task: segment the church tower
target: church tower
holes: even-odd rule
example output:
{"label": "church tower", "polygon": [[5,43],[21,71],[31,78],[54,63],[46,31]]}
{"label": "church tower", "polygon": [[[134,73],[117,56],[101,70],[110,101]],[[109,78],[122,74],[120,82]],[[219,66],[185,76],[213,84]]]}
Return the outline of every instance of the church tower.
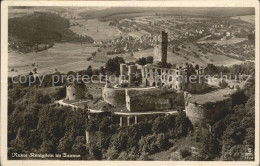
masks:
{"label": "church tower", "polygon": [[164,31],[163,30],[161,36],[156,36],[154,39],[154,62],[161,62],[163,67],[167,65],[167,54],[168,38],[168,33]]}

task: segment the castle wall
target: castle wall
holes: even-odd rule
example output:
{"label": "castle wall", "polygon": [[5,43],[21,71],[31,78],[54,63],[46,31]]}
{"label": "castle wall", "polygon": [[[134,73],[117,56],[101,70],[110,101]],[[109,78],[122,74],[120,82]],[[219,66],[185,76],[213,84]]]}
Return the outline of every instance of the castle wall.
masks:
{"label": "castle wall", "polygon": [[177,93],[175,90],[171,89],[160,89],[154,88],[156,89],[140,89],[136,90],[132,89],[127,89],[126,92],[126,106],[129,111],[134,112],[142,112],[149,111],[162,110],[173,109],[180,105],[182,101],[178,101],[179,99],[183,99],[183,97],[177,97],[179,96],[183,96],[183,94],[181,93]]}
{"label": "castle wall", "polygon": [[114,106],[122,107],[125,106],[125,89],[121,88],[108,88],[110,87],[105,86],[103,90],[102,96],[105,102],[106,102]]}
{"label": "castle wall", "polygon": [[104,134],[102,132],[98,131],[85,131],[86,137],[85,135],[86,139],[86,144],[94,143],[98,145],[99,146],[101,146],[102,138],[105,136],[103,136]]}
{"label": "castle wall", "polygon": [[66,87],[66,98],[64,99],[69,100],[76,100],[77,99],[76,94],[76,88],[72,86],[70,86],[70,85]]}
{"label": "castle wall", "polygon": [[192,93],[199,92],[200,92],[204,90],[208,87],[207,83],[205,83],[205,79],[201,78],[203,79],[198,80],[197,78],[196,83],[191,83],[187,84],[187,87],[186,87],[188,91]]}
{"label": "castle wall", "polygon": [[134,74],[137,74],[137,66],[135,65],[130,65],[128,69],[128,71],[129,81],[130,85],[134,85],[136,79],[136,75]]}
{"label": "castle wall", "polygon": [[220,118],[223,113],[230,110],[232,105],[232,99],[230,98],[226,98],[221,101],[214,102],[210,103],[206,103],[202,105],[194,103],[187,101],[186,102],[185,106],[186,116],[190,119],[191,123],[195,126],[197,126],[201,124],[207,120]]}
{"label": "castle wall", "polygon": [[123,83],[128,81],[128,66],[125,64],[120,64],[120,70],[121,82],[119,83]]}

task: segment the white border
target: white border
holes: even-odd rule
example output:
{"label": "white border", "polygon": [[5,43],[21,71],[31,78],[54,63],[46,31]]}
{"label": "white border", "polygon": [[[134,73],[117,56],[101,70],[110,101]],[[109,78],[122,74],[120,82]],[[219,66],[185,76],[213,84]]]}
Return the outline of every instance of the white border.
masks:
{"label": "white border", "polygon": [[[127,1],[58,1],[7,1],[1,2],[1,72],[1,161],[0,165],[10,165],[14,166],[19,165],[50,165],[61,166],[74,164],[77,165],[93,165],[100,166],[106,165],[110,166],[123,165],[131,165],[135,164],[142,165],[166,165],[164,166],[173,165],[235,165],[246,166],[259,165],[259,4],[258,0],[250,1],[227,0],[229,1]],[[255,21],[256,43],[255,61],[256,63],[256,80],[255,109],[255,161],[238,161],[234,162],[230,161],[77,161],[43,160],[35,160],[31,161],[25,160],[7,160],[7,90],[8,62],[8,6],[74,6],[97,7],[145,7],[215,7],[255,7]]]}

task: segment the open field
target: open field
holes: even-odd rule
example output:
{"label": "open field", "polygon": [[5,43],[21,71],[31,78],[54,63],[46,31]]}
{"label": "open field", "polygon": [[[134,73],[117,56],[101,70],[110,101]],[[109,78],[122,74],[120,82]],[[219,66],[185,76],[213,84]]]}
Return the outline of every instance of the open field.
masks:
{"label": "open field", "polygon": [[109,22],[102,22],[96,19],[91,19],[93,20],[70,20],[71,23],[78,23],[81,25],[71,26],[70,29],[74,32],[81,35],[86,36],[86,35],[91,37],[95,40],[100,41],[100,40],[104,41],[113,39],[119,37],[121,32],[120,31],[117,27],[113,26],[109,26]]}
{"label": "open field", "polygon": [[[198,64],[202,66],[206,66],[209,63],[211,63],[218,66],[224,65],[225,66],[229,66],[235,64],[241,63],[244,61],[242,61],[228,57],[224,55],[208,54],[204,54],[206,55],[199,57],[201,58],[197,58],[187,55],[184,51],[181,55],[177,55],[169,51],[168,52],[168,62],[174,64],[181,64],[186,62],[190,63],[194,64],[192,65]],[[153,56],[153,49],[149,49],[141,51],[135,52],[134,53],[134,58],[137,59],[141,58],[142,57]],[[184,58],[187,57],[188,59],[188,60]],[[205,58],[206,57],[208,58]]]}
{"label": "open field", "polygon": [[249,23],[254,24],[255,22],[255,15],[245,15],[247,16],[242,16],[230,17],[233,19],[237,19],[245,21]]}
{"label": "open field", "polygon": [[232,38],[228,40],[205,40],[197,42],[198,43],[216,43],[220,45],[224,45],[233,44],[239,43],[248,39],[244,38]]}
{"label": "open field", "polygon": [[139,38],[144,35],[149,34],[150,34],[150,33],[143,30],[139,30],[141,31],[137,31],[128,33],[128,35],[133,37],[134,38]]}
{"label": "open field", "polygon": [[[76,71],[80,70],[85,69],[90,65],[94,68],[98,68],[106,63],[109,58],[113,58],[117,56],[124,58],[126,62],[134,62],[138,59],[142,57],[153,56],[153,49],[149,49],[135,52],[133,57],[130,56],[130,53],[109,55],[106,55],[106,50],[104,50],[100,53],[98,52],[96,56],[92,60],[94,61],[86,61],[87,58],[90,57],[92,52],[97,51],[97,47],[95,47],[73,43],[56,43],[53,47],[47,50],[40,52],[36,53],[34,52],[25,54],[21,54],[14,51],[10,50],[9,54],[8,65],[8,72],[9,76],[20,74],[26,74],[36,68],[39,74],[46,74],[55,72],[56,70],[65,73],[69,71]],[[239,60],[228,57],[224,55],[218,55],[209,53],[205,54],[201,53],[201,57],[196,57],[192,56],[191,52],[196,51],[197,47],[190,46],[190,48],[185,50],[180,50],[180,56],[168,51],[168,62],[174,64],[181,64],[186,62],[194,64],[198,64],[201,66],[205,66],[210,63],[220,66],[220,65],[229,66],[235,64],[239,64],[243,62]],[[35,66],[31,65],[35,62]],[[12,68],[15,71],[11,71]]]}
{"label": "open field", "polygon": [[[33,52],[25,54],[21,54],[14,51],[10,50],[8,58],[8,75],[27,74],[36,67],[39,74],[46,74],[55,72],[55,69],[63,73],[70,71],[76,71],[80,70],[85,69],[90,65],[94,68],[98,68],[104,64],[99,62],[86,61],[86,58],[90,57],[92,52],[96,51],[98,47],[93,47],[79,44],[71,43],[56,43],[53,47],[47,50],[37,53]],[[35,62],[35,66],[31,65]],[[9,70],[14,69],[14,72]]]}
{"label": "open field", "polygon": [[[182,64],[186,62],[196,65],[197,64],[201,66],[205,66],[210,63],[215,64],[213,65],[219,66],[223,65],[225,66],[229,66],[242,63],[243,61],[238,60],[224,55],[207,53],[208,54],[202,54],[202,52],[200,57],[194,57],[192,54],[193,51],[197,51],[197,47],[190,46],[190,48],[185,50],[181,50],[179,55],[177,55],[169,51],[168,50],[168,55],[167,60],[169,63],[176,64]],[[92,61],[104,63],[110,58],[113,58],[117,56],[119,57],[123,57],[126,63],[127,62],[134,62],[138,59],[144,57],[152,56],[154,55],[153,51],[155,50],[151,49],[148,49],[146,50],[138,51],[133,53],[134,55],[135,56],[131,57],[130,53],[107,55],[105,54],[105,50],[100,53],[97,53],[96,57],[92,59],[94,60]]]}
{"label": "open field", "polygon": [[37,7],[33,10],[30,8],[14,8],[8,11],[8,18],[21,17],[29,14],[33,14],[35,11],[40,12],[46,12],[46,9],[42,8],[37,8]]}
{"label": "open field", "polygon": [[79,15],[88,19],[95,18],[100,18],[108,20],[110,19],[121,18],[130,18],[140,16],[150,16],[155,14],[156,13],[164,15],[190,16],[191,15],[196,16],[200,15],[215,16],[224,16],[228,17],[242,15],[250,15],[254,14],[254,10],[250,8],[246,10],[242,8],[226,8],[228,7],[220,8],[208,8],[202,7],[192,8],[182,7],[174,8],[170,7],[166,8],[151,7],[147,8],[135,7],[128,8],[130,7],[114,7],[110,8],[106,8],[98,11],[94,10],[91,10],[79,13]]}

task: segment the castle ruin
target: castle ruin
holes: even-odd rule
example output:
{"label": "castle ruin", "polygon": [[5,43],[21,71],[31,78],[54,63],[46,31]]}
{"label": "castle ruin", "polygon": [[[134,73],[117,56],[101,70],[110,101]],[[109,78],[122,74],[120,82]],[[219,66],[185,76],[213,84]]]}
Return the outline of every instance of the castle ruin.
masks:
{"label": "castle ruin", "polygon": [[[154,54],[153,56],[154,60],[154,64],[149,64],[144,66],[136,64],[134,65],[120,64],[120,77],[121,75],[120,83],[127,83],[131,86],[135,85],[139,85],[143,87],[161,87],[166,88],[175,89],[179,91],[184,91],[188,89],[193,92],[198,92],[208,87],[207,86],[203,79],[196,81],[196,83],[191,84],[188,79],[188,72],[189,66],[185,65],[180,65],[175,68],[166,68],[167,64],[167,56],[168,34],[164,31],[162,31],[162,35],[154,37]],[[204,68],[200,68],[195,71],[194,75],[195,79],[199,79],[199,76],[204,74]],[[159,67],[158,63],[162,63],[162,67]]]}

